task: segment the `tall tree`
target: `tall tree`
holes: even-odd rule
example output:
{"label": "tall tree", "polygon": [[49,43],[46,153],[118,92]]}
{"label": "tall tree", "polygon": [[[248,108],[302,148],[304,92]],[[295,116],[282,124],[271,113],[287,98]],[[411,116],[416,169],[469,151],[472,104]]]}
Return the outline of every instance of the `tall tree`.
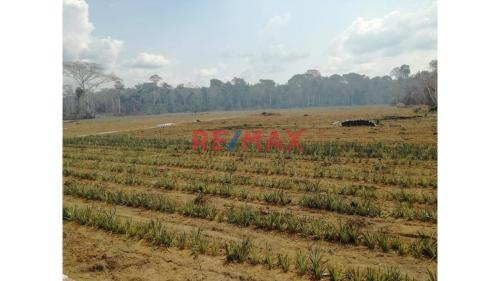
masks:
{"label": "tall tree", "polygon": [[437,60],[433,60],[429,63],[429,67],[430,67],[432,71],[437,71],[438,65],[438,64]]}
{"label": "tall tree", "polygon": [[116,91],[117,98],[116,96],[117,102],[117,114],[120,115],[121,115],[121,94],[125,89],[125,87],[121,80],[116,80],[114,86],[114,88]]}
{"label": "tall tree", "polygon": [[163,79],[157,74],[152,74],[154,75],[150,76],[149,80],[153,82],[155,85],[159,84],[157,83]]}
{"label": "tall tree", "polygon": [[93,91],[102,85],[119,80],[117,76],[113,74],[108,74],[104,72],[104,68],[99,64],[90,62],[75,61],[63,62],[63,75],[74,80],[77,85],[77,100],[78,114],[81,114],[80,105],[80,100],[84,95],[86,98],[86,112],[84,117],[88,118],[94,116],[91,94]]}
{"label": "tall tree", "polygon": [[403,79],[407,79],[410,75],[410,69],[409,65],[405,64],[402,65],[394,68],[391,72],[391,76],[392,76],[399,80]]}

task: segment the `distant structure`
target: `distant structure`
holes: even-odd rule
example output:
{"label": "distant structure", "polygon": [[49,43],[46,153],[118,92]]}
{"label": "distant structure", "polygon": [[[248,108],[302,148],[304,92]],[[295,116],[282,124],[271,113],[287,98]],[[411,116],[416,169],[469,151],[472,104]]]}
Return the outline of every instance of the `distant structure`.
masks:
{"label": "distant structure", "polygon": [[174,123],[162,123],[164,124],[160,124],[156,125],[156,128],[164,128],[172,126]]}
{"label": "distant structure", "polygon": [[360,120],[346,120],[341,122],[341,125],[344,127],[361,126],[368,126],[372,127],[376,126],[375,123],[369,120],[364,120],[358,119]]}

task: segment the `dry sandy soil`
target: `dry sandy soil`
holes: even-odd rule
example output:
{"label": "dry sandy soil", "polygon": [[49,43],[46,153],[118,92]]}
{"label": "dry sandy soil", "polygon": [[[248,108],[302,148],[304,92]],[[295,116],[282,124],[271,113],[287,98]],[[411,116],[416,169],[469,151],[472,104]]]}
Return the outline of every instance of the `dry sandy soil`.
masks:
{"label": "dry sandy soil", "polygon": [[[380,107],[361,107],[271,111],[276,115],[265,116],[259,112],[191,114],[106,118],[64,123],[64,186],[78,185],[82,188],[94,186],[111,193],[121,192],[128,194],[139,192],[168,199],[180,206],[195,199],[199,194],[188,187],[198,182],[226,178],[226,185],[231,186],[232,194],[206,193],[204,205],[213,206],[220,215],[230,206],[247,206],[269,213],[274,210],[333,224],[340,220],[354,224],[364,233],[383,233],[409,244],[416,243],[422,236],[435,238],[437,223],[435,219],[395,215],[396,211],[405,206],[416,212],[425,210],[435,215],[437,211],[437,162],[435,158],[415,159],[420,150],[437,149],[436,113],[416,112],[410,108]],[[436,271],[437,261],[428,255],[402,254],[395,250],[382,251],[378,245],[373,250],[366,246],[361,236],[356,245],[314,239],[306,235],[292,234],[278,230],[266,230],[251,226],[239,226],[222,219],[210,219],[188,216],[179,211],[165,212],[142,206],[132,207],[65,191],[64,207],[115,209],[117,218],[143,223],[156,219],[177,235],[201,230],[213,249],[204,254],[194,253],[189,244],[182,250],[174,244],[170,247],[156,246],[146,239],[114,233],[101,227],[83,225],[74,220],[65,220],[63,232],[64,250],[63,254],[64,274],[75,280],[311,280],[311,274],[300,275],[295,264],[296,253],[307,253],[311,247],[319,245],[325,264],[343,269],[354,268],[362,270],[369,268],[384,270],[392,268],[417,280],[428,280],[430,271]],[[177,140],[190,141],[192,130],[234,129],[261,129],[266,133],[275,129],[306,129],[302,139],[307,144],[327,142],[398,145],[406,144],[418,150],[410,155],[370,157],[347,154],[329,158],[312,158],[305,155],[284,158],[275,154],[253,154],[249,157],[223,152],[203,156],[188,149],[130,146],[123,141],[99,143],[85,141],[84,136],[106,139],[119,135],[128,135],[134,139]],[[300,180],[337,194],[341,200],[369,200],[381,209],[381,214],[374,216],[351,214],[345,212],[310,208],[301,205],[301,198],[316,193],[298,184],[292,184],[284,190],[290,201],[282,205],[265,200],[265,196],[278,190],[262,183],[265,180],[283,181]],[[227,262],[224,250],[224,243],[238,242],[247,237],[251,240],[261,260],[270,246],[275,266],[269,270],[263,261],[256,265],[248,260],[241,263]],[[357,118],[380,119],[380,123],[374,128],[360,127],[344,128],[332,123],[340,120]],[[287,273],[277,265],[277,254],[289,256],[291,266]],[[175,179],[175,187],[159,188],[157,183],[166,178]],[[422,117],[399,120],[383,119],[393,115]],[[346,192],[348,187],[352,191],[364,187],[370,190],[368,194],[361,192]],[[163,123],[175,123],[172,127],[160,128],[154,127]],[[243,191],[248,194],[244,198],[239,195]],[[243,177],[247,181],[235,181]]]}

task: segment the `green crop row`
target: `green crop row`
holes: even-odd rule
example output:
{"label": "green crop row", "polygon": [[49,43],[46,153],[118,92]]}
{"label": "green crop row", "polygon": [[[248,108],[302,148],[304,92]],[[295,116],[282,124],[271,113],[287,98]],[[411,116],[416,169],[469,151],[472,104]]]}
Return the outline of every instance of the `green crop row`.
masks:
{"label": "green crop row", "polygon": [[[152,245],[166,247],[177,247],[180,251],[189,246],[191,253],[195,258],[199,255],[218,255],[223,254],[228,262],[247,263],[254,265],[262,264],[268,269],[279,268],[286,273],[290,270],[292,262],[288,255],[279,253],[274,254],[272,248],[268,246],[263,252],[258,250],[250,239],[246,238],[239,241],[231,241],[222,243],[218,240],[210,238],[204,235],[201,229],[194,230],[190,233],[174,231],[157,219],[153,219],[146,222],[139,222],[128,219],[124,219],[117,217],[115,209],[89,207],[79,207],[75,206],[69,207],[63,206],[63,219],[92,227],[149,241]],[[306,254],[299,251],[295,256],[295,269],[297,274],[302,275],[307,274],[314,280],[320,280],[326,276],[329,280],[352,281],[407,281],[414,280],[403,274],[397,269],[393,267],[375,269],[370,267],[365,269],[334,266],[328,263],[319,247],[311,246]],[[433,274],[429,270],[430,280],[436,280]]]}
{"label": "green crop row", "polygon": [[[262,194],[256,193],[251,193],[247,188],[237,188],[229,184],[210,184],[198,181],[186,183],[178,183],[175,178],[163,177],[153,183],[152,181],[146,181],[141,178],[130,175],[117,176],[113,174],[105,174],[94,172],[85,172],[69,169],[64,169],[64,175],[90,180],[109,181],[121,184],[153,186],[157,188],[185,191],[193,193],[197,193],[208,194],[221,197],[232,198],[243,201],[251,201],[256,200],[279,205],[287,205],[292,203],[292,200],[286,191],[280,190]],[[297,203],[305,208],[321,209],[349,215],[355,215],[371,217],[380,217],[382,214],[382,209],[371,198],[351,199],[337,196],[334,192],[329,192],[325,193],[316,193],[312,195],[304,195]],[[403,207],[399,207],[390,213],[391,217],[434,222],[438,219],[435,211],[407,206]],[[349,193],[353,190],[347,189],[341,189],[339,193]],[[363,186],[360,188],[369,188]]]}
{"label": "green crop row", "polygon": [[[133,192],[116,192],[108,191],[98,186],[74,184],[64,188],[64,194],[116,204],[120,204],[133,207],[139,207],[167,212],[171,213],[175,211],[185,216],[189,216],[212,220],[224,221],[236,225],[247,227],[251,226],[267,230],[276,230],[301,235],[306,237],[344,244],[359,245],[364,245],[370,248],[363,233],[356,225],[340,221],[336,224],[329,223],[308,217],[296,216],[292,214],[274,211],[270,212],[245,206],[230,206],[221,212],[205,203],[204,195],[199,196],[194,200],[177,207],[170,199],[158,199],[162,195]],[[393,250],[402,254],[410,253],[417,257],[424,256],[431,258],[436,258],[437,250],[427,251],[429,250],[421,246],[421,241],[435,241],[427,237],[423,237],[410,245],[402,240],[399,247]],[[437,244],[430,243],[428,246],[437,248]],[[402,252],[402,248],[410,250]]]}
{"label": "green crop row", "polygon": [[[391,145],[382,143],[366,143],[344,142],[317,142],[313,143],[303,143],[303,155],[309,155],[319,157],[345,157],[368,158],[399,159],[430,160],[437,160],[437,149],[435,145],[419,144],[412,144],[404,143]],[[182,139],[150,138],[145,138],[133,137],[126,135],[109,135],[97,136],[63,138],[63,145],[110,146],[136,148],[148,148],[167,149],[175,151],[182,151],[191,150],[192,145],[190,140]],[[280,151],[270,152],[272,153],[285,154],[292,157],[289,153],[285,153]]]}
{"label": "green crop row", "polygon": [[103,160],[126,163],[161,166],[169,166],[192,169],[202,169],[232,173],[236,171],[248,173],[271,175],[299,176],[311,178],[328,178],[340,180],[350,180],[361,181],[369,183],[396,185],[402,187],[411,187],[415,186],[422,187],[438,187],[434,176],[408,176],[407,173],[390,174],[384,173],[376,173],[370,170],[363,170],[348,168],[332,167],[322,167],[315,166],[308,169],[299,168],[293,165],[277,165],[273,163],[258,161],[238,165],[236,161],[232,160],[221,161],[220,159],[203,157],[199,158],[158,158],[146,157],[132,158],[110,157],[94,155],[81,155],[77,156],[65,155],[64,158],[87,160]]}

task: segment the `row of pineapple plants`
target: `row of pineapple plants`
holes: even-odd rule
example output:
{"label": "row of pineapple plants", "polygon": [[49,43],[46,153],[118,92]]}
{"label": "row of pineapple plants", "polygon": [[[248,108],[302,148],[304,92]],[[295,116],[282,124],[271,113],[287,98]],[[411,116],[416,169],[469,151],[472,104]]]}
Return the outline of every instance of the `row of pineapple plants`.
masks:
{"label": "row of pineapple plants", "polygon": [[[137,192],[109,191],[98,186],[90,185],[73,184],[64,187],[64,194],[93,200],[106,202],[112,204],[143,208],[170,213],[178,213],[182,215],[228,223],[244,227],[254,227],[267,230],[275,230],[292,234],[297,234],[312,239],[318,239],[348,245],[363,245],[372,250],[377,248],[385,252],[383,241],[390,241],[391,249],[401,255],[411,254],[416,257],[424,256],[433,259],[437,257],[437,241],[431,237],[422,236],[415,242],[402,241],[398,236],[392,236],[387,233],[378,233],[374,234],[360,230],[356,225],[349,222],[338,221],[336,224],[304,216],[296,216],[289,212],[268,211],[247,206],[231,206],[221,210],[207,204],[202,193],[194,200],[179,205],[164,196],[156,194]],[[377,237],[376,241],[380,241],[372,247],[372,237]]]}
{"label": "row of pineapple plants", "polygon": [[[294,271],[299,275],[307,275],[314,280],[320,280],[324,279],[346,281],[409,281],[415,279],[403,274],[396,267],[366,268],[356,268],[345,266],[339,266],[328,262],[319,246],[311,246],[305,251],[297,252],[293,260],[288,254],[276,253],[269,244],[263,249],[256,247],[251,239],[245,238],[235,241],[223,241],[205,235],[201,229],[197,229],[190,232],[179,232],[171,229],[159,220],[155,219],[144,222],[135,221],[131,219],[119,218],[116,214],[116,210],[104,208],[68,206],[63,206],[63,219],[67,221],[73,221],[77,223],[118,234],[126,235],[131,238],[143,239],[155,246],[170,248],[175,246],[180,250],[189,250],[194,259],[199,255],[225,256],[226,261],[232,263],[246,263],[250,265],[262,265],[269,270],[278,268],[284,272]],[[428,270],[429,274],[428,280],[437,280],[434,272]]]}

